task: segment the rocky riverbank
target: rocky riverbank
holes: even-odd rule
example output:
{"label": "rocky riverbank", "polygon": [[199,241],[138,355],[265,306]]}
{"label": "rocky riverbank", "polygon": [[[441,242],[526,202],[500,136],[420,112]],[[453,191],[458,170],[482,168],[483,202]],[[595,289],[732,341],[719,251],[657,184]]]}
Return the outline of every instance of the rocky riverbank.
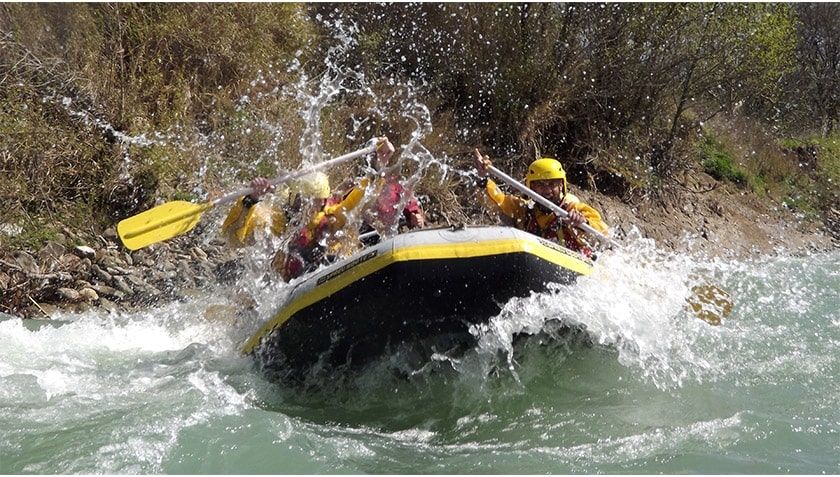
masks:
{"label": "rocky riverbank", "polygon": [[[26,318],[48,318],[59,310],[85,311],[98,306],[114,313],[156,306],[169,301],[187,299],[197,291],[211,286],[233,284],[241,268],[238,263],[244,251],[229,249],[220,237],[204,239],[199,226],[188,234],[135,251],[129,251],[122,246],[114,229],[108,229],[93,243],[85,245],[69,245],[80,241],[74,231],[66,227],[64,234],[33,254],[23,251],[0,251],[0,291],[3,297],[0,312]],[[675,251],[707,254],[741,259],[784,253],[798,254],[835,250],[840,239],[840,213],[832,212],[824,224],[809,222],[769,198],[761,198],[734,188],[699,184],[697,191],[685,190],[665,198],[636,200],[634,205],[588,191],[576,190],[577,195],[601,211],[619,240],[636,226],[644,237],[655,239],[658,246]],[[202,219],[205,227],[216,227],[212,219]],[[213,230],[208,230],[206,236],[214,237]]]}
{"label": "rocky riverbank", "polygon": [[35,254],[22,251],[6,251],[0,255],[0,288],[5,296],[0,312],[27,318],[50,318],[57,310],[85,312],[94,306],[115,312],[155,306],[168,301],[186,299],[196,290],[216,284],[223,284],[235,278],[237,271],[237,252],[227,247],[221,239],[215,239],[205,244],[198,243],[196,236],[191,234],[131,252],[122,246],[114,229],[108,229],[99,238],[99,244],[68,246],[74,234],[70,229],[56,240],[49,242]]}

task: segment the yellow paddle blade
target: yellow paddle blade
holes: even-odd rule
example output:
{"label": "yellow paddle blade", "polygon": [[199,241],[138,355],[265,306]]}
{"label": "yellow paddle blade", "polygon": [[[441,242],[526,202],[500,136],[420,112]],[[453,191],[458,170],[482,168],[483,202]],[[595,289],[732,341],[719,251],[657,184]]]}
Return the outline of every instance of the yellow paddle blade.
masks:
{"label": "yellow paddle blade", "polygon": [[713,325],[719,325],[724,317],[725,318],[732,312],[733,304],[730,294],[716,286],[711,285],[699,285],[692,288],[692,295],[686,299],[692,310],[699,318]]}
{"label": "yellow paddle blade", "polygon": [[200,219],[201,213],[213,207],[213,202],[198,204],[185,201],[174,201],[160,205],[141,213],[118,222],[117,229],[118,233],[125,247],[131,250],[136,250],[152,244],[178,236],[192,229]]}

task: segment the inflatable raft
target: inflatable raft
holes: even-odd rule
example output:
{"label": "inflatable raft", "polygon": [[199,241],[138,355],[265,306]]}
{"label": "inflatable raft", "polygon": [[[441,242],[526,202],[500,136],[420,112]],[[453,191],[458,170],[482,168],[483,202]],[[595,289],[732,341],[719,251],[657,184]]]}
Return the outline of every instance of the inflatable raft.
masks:
{"label": "inflatable raft", "polygon": [[475,340],[468,331],[471,325],[484,323],[500,313],[502,306],[513,297],[524,297],[535,291],[544,291],[549,283],[567,284],[592,271],[593,263],[585,256],[526,232],[503,226],[470,226],[457,228],[425,229],[399,234],[322,269],[297,282],[277,311],[245,344],[243,352],[254,356],[261,370],[271,378],[283,381],[296,380],[330,369],[361,365],[405,343],[425,343],[430,347],[438,337],[457,337],[464,340]]}

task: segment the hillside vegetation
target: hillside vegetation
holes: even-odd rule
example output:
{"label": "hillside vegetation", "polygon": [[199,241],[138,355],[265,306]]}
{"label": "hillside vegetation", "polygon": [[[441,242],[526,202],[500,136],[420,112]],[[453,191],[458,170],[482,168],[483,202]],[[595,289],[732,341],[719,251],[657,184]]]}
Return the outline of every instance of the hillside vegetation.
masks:
{"label": "hillside vegetation", "polygon": [[[256,173],[272,177],[301,166],[302,137],[330,155],[357,149],[365,139],[384,133],[401,145],[417,130],[395,101],[390,111],[364,96],[338,93],[319,111],[318,137],[310,138],[299,97],[276,92],[302,90],[328,76],[334,49],[376,96],[399,98],[400,85],[411,85],[428,109],[432,130],[424,130],[423,146],[467,170],[470,150],[477,146],[497,160],[498,167],[519,175],[535,155],[560,157],[577,186],[625,201],[658,200],[702,172],[751,194],[771,195],[811,220],[832,226],[831,209],[839,209],[840,151],[836,129],[840,89],[840,5],[828,4],[690,3],[536,4],[322,3],[91,3],[0,4],[0,248],[37,249],[57,234],[72,230],[75,237],[96,237],[120,220],[146,210],[161,200],[194,200],[240,188]],[[457,179],[422,181],[417,191],[429,197],[429,207],[445,218],[464,213]]]}

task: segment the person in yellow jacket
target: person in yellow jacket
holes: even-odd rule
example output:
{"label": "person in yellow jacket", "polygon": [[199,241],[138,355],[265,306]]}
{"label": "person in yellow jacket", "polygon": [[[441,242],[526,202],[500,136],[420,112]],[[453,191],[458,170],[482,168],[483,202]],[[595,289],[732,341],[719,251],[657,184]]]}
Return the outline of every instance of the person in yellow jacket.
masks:
{"label": "person in yellow jacket", "polygon": [[477,148],[474,152],[474,165],[480,179],[478,184],[484,187],[486,195],[490,200],[491,206],[512,220],[515,227],[556,242],[592,258],[592,252],[584,233],[576,227],[586,223],[600,232],[608,234],[608,227],[603,221],[599,212],[568,192],[566,174],[560,162],[552,158],[540,158],[529,165],[526,177],[526,186],[566,211],[569,215],[562,219],[544,206],[516,196],[504,194],[487,175],[492,164],[488,156],[482,156]]}
{"label": "person in yellow jacket", "polygon": [[348,246],[338,232],[347,225],[349,212],[359,204],[364,195],[364,189],[354,188],[342,197],[331,196],[328,190],[321,194],[305,208],[300,217],[307,217],[290,236],[286,249],[278,251],[272,262],[272,266],[286,282],[330,262],[337,256],[354,250]]}
{"label": "person in yellow jacket", "polygon": [[257,233],[266,231],[280,238],[290,224],[297,219],[300,211],[302,196],[315,198],[329,195],[329,179],[320,171],[294,181],[291,187],[284,187],[283,193],[273,196],[267,200],[261,200],[262,195],[276,190],[265,177],[254,178],[250,185],[254,192],[237,200],[231,208],[221,228],[221,232],[228,245],[234,248],[254,245]]}

